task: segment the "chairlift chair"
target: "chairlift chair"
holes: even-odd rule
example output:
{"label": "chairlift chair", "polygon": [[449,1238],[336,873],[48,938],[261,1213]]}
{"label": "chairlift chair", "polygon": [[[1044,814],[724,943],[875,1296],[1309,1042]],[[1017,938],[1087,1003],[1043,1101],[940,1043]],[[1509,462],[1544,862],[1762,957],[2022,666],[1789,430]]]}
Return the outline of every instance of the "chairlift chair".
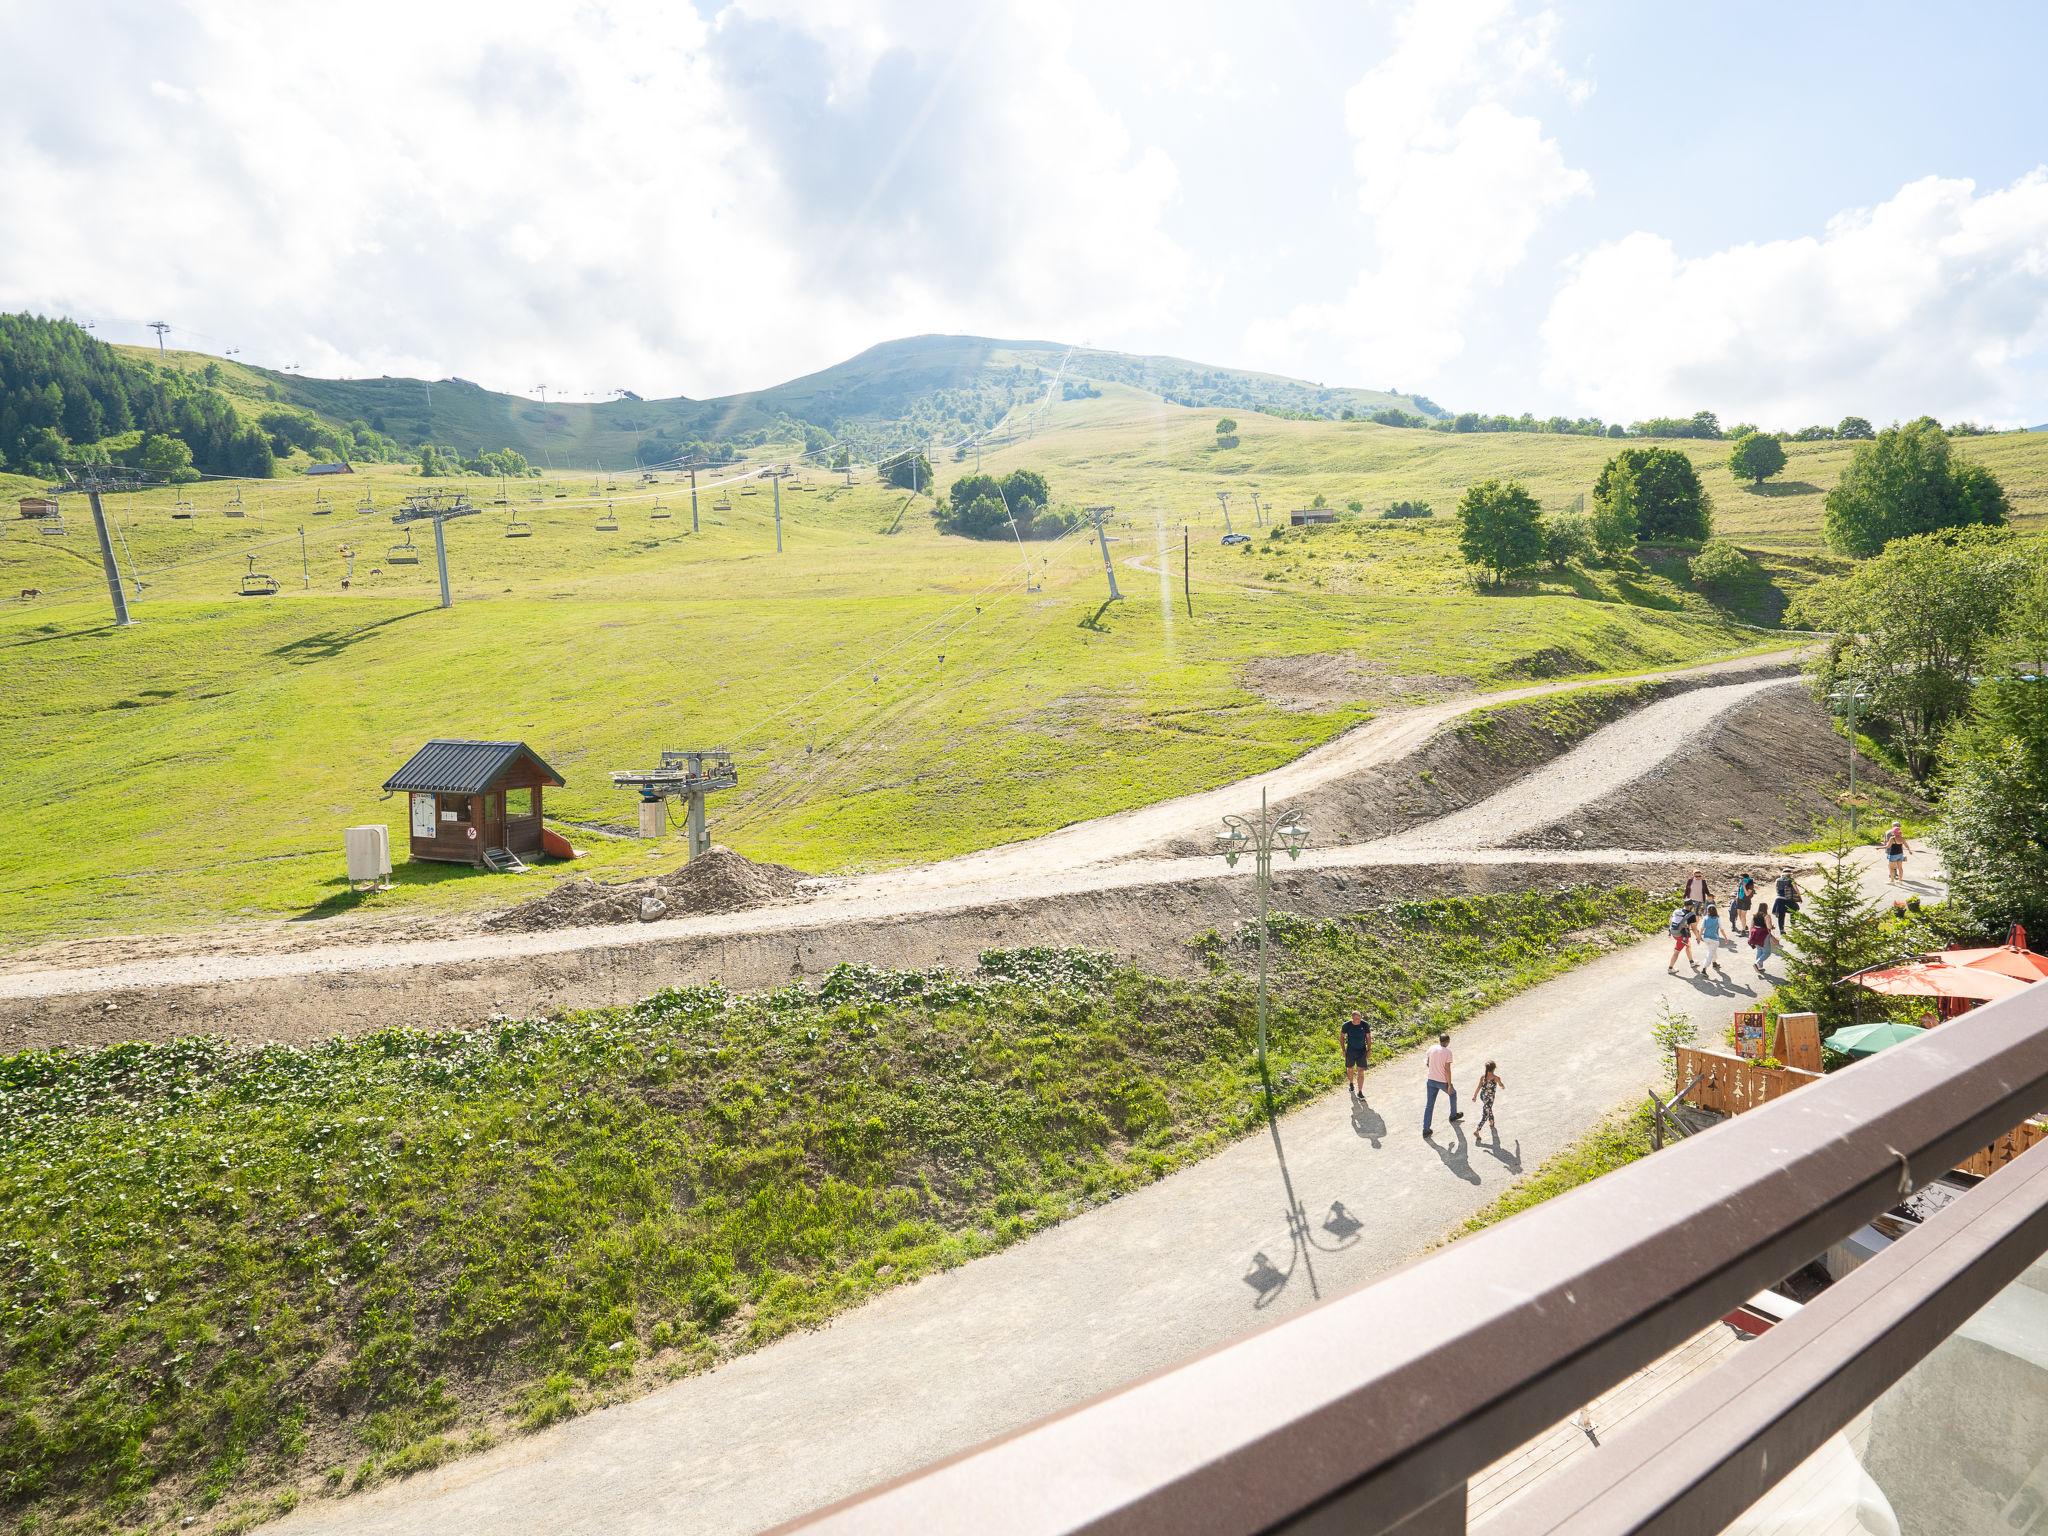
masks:
{"label": "chairlift chair", "polygon": [[666,507],[658,494],[650,511],[650,520],[669,520],[673,514]]}
{"label": "chairlift chair", "polygon": [[411,527],[406,527],[404,541],[390,547],[387,553],[387,564],[418,565],[420,558],[419,549],[413,544]]}
{"label": "chairlift chair", "polygon": [[38,531],[43,537],[63,537],[67,532],[60,513],[38,519]]}
{"label": "chairlift chair", "polygon": [[173,520],[191,520],[194,516],[194,506],[188,499],[181,497],[175,501],[170,515]]}
{"label": "chairlift chair", "polygon": [[595,525],[596,530],[602,532],[616,532],[620,528],[611,504],[608,500],[606,513]]}
{"label": "chairlift chair", "polygon": [[221,507],[222,515],[226,518],[238,519],[245,517],[245,511],[241,488],[238,486],[229,500]]}
{"label": "chairlift chair", "polygon": [[358,514],[373,514],[376,510],[372,495],[369,489],[365,487],[361,502],[355,509]]}
{"label": "chairlift chair", "polygon": [[317,492],[312,511],[312,515],[317,517],[331,515],[335,510],[323,491]]}
{"label": "chairlift chair", "polygon": [[280,590],[280,585],[276,578],[266,574],[258,573],[255,569],[256,557],[251,554],[246,556],[247,569],[239,584],[238,595],[267,597],[277,595]]}
{"label": "chairlift chair", "polygon": [[712,504],[714,510],[732,511],[732,504],[726,492],[721,492],[719,496]]}
{"label": "chairlift chair", "polygon": [[515,514],[508,520],[505,531],[505,538],[526,538],[533,536],[533,530],[530,524],[520,518]]}

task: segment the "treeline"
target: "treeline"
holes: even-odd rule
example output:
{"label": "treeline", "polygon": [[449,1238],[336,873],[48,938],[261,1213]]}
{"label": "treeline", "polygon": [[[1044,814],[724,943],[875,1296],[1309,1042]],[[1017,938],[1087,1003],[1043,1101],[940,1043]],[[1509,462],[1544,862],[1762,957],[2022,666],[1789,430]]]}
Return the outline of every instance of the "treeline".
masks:
{"label": "treeline", "polygon": [[[1814,425],[1795,430],[1765,430],[1746,422],[1723,428],[1715,412],[1702,410],[1688,417],[1654,417],[1629,423],[1607,422],[1597,417],[1568,418],[1556,415],[1540,419],[1527,412],[1514,416],[1465,412],[1431,419],[1393,407],[1365,413],[1362,419],[1383,425],[1450,433],[1534,433],[1623,438],[1733,440],[1754,435],[1786,442],[1872,439],[1877,434],[1870,421],[1859,416],[1847,416],[1834,426]],[[1925,415],[1917,420],[1953,436],[1984,435],[1995,430],[1965,421],[1947,427]],[[1353,419],[1352,412],[1344,411],[1342,419]]]}
{"label": "treeline", "polygon": [[0,468],[31,475],[54,476],[64,464],[114,462],[118,453],[139,452],[146,439],[160,437],[182,442],[198,472],[267,477],[275,471],[275,451],[265,431],[242,420],[225,394],[176,371],[131,362],[75,324],[22,313],[0,315]]}

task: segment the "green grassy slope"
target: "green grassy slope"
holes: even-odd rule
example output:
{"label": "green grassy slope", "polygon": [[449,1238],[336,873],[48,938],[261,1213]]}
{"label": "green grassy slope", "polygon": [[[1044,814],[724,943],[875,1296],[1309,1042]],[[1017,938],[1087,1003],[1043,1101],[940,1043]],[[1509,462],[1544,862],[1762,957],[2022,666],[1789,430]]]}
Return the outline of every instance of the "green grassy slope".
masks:
{"label": "green grassy slope", "polygon": [[[744,852],[822,871],[870,868],[968,851],[1233,778],[1284,761],[1437,677],[1482,684],[1521,676],[1617,672],[1701,659],[1769,642],[1652,575],[1572,574],[1506,594],[1477,594],[1463,576],[1450,527],[1363,523],[1225,549],[1211,489],[1248,478],[1217,461],[1209,416],[1118,393],[1055,408],[1049,430],[986,461],[1043,464],[1061,497],[1116,502],[1120,568],[1125,602],[1109,608],[1092,539],[1018,549],[938,536],[924,501],[870,482],[784,491],[786,554],[774,555],[769,493],[705,492],[693,537],[684,487],[589,475],[526,484],[516,505],[450,527],[458,607],[436,610],[432,558],[393,565],[389,521],[349,510],[366,493],[382,508],[419,483],[404,471],[244,486],[244,518],[222,517],[228,486],[195,487],[191,520],[174,519],[172,490],[112,498],[124,553],[147,579],[132,630],[110,630],[88,524],[75,506],[61,541],[0,523],[0,592],[41,586],[44,599],[0,606],[0,645],[14,685],[0,697],[0,759],[14,765],[0,815],[0,931],[9,939],[342,910],[341,829],[374,818],[404,832],[404,806],[376,788],[424,737],[523,736],[570,778],[549,809],[577,821],[626,825],[633,809],[606,773],[651,762],[662,746],[730,745],[740,753],[743,787],[714,804],[714,835]],[[1324,487],[1335,501],[1380,479],[1437,493],[1391,466],[1414,433],[1259,419],[1239,452],[1282,505]],[[1248,662],[1334,653],[1361,654],[1382,685],[1305,710],[1247,684]],[[535,886],[435,868],[376,900],[380,909],[514,901]],[[600,874],[667,868],[677,850],[582,836]],[[234,596],[248,553],[286,589],[273,600]],[[1195,615],[1188,617],[1178,577],[1180,519],[1191,518]],[[342,593],[343,544],[357,550],[353,588]],[[514,510],[537,536],[504,537]],[[1575,483],[1559,469],[1542,486],[1552,496]],[[610,499],[620,531],[594,527]]]}
{"label": "green grassy slope", "polygon": [[[998,1248],[1208,1153],[1262,1123],[1248,935],[1208,941],[1210,975],[1169,982],[1075,951],[990,954],[975,977],[841,970],[817,986],[737,999],[707,988],[663,993],[634,1008],[430,1036],[400,1029],[299,1050],[234,1053],[209,1040],[0,1059],[0,1527],[77,1536],[239,1516],[239,1499],[284,1484],[283,1501],[403,1474],[611,1397],[715,1364],[920,1276]],[[1329,1025],[1341,1007],[1365,1006],[1381,1021],[1379,1050],[1397,1050],[1641,932],[1664,908],[1645,892],[1582,889],[1386,908],[1331,923],[1274,917],[1273,1100],[1281,1110],[1335,1086],[1341,1072]]]}

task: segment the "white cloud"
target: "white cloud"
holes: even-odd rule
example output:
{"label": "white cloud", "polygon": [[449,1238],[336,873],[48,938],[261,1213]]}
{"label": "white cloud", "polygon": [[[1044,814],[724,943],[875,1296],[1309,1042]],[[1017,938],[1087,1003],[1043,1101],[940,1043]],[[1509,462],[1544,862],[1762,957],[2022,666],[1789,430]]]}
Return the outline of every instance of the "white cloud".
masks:
{"label": "white cloud", "polygon": [[1640,231],[1585,255],[1557,294],[1542,328],[1545,383],[1588,411],[1632,417],[1700,409],[1789,428],[1853,413],[1883,420],[1920,415],[1995,421],[2048,380],[2048,171],[2044,166],[2001,189],[1978,194],[1972,181],[1930,177],[1909,183],[1878,207],[1841,212],[1820,236],[1744,245],[1685,259],[1662,237]]}
{"label": "white cloud", "polygon": [[[1057,335],[1112,321],[1166,322],[1190,288],[1188,257],[1161,227],[1178,188],[1172,162],[1133,138],[1068,57],[1069,22],[1058,10],[964,15],[934,0],[817,5],[741,0],[707,20],[689,6],[365,2],[336,27],[331,8],[228,0],[141,8],[89,0],[13,18],[0,71],[0,205],[28,211],[0,245],[0,305],[172,323],[185,338],[324,373],[457,372],[500,387],[712,393],[770,383],[890,336],[931,329]],[[53,87],[49,59],[87,60]]]}
{"label": "white cloud", "polygon": [[1498,285],[1521,264],[1539,230],[1556,209],[1590,190],[1590,176],[1566,163],[1562,150],[1537,118],[1513,112],[1504,100],[1531,87],[1552,87],[1579,101],[1590,87],[1570,79],[1553,56],[1555,18],[1548,10],[1525,18],[1511,0],[1417,0],[1396,24],[1396,47],[1352,88],[1346,100],[1346,123],[1354,142],[1358,208],[1370,222],[1373,255],[1340,302],[1299,305],[1284,316],[1254,324],[1247,345],[1276,365],[1293,364],[1334,336],[1363,376],[1428,384],[1433,373],[1462,351],[1473,297]]}

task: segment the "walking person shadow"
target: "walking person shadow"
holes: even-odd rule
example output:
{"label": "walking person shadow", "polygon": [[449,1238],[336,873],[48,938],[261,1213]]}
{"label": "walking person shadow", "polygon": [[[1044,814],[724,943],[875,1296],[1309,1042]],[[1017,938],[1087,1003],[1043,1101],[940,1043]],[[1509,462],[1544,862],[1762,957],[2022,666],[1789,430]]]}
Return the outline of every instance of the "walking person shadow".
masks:
{"label": "walking person shadow", "polygon": [[1354,1099],[1351,1108],[1351,1124],[1356,1135],[1369,1140],[1373,1148],[1378,1149],[1387,1129],[1384,1118],[1362,1099]]}
{"label": "walking person shadow", "polygon": [[1452,1122],[1450,1129],[1450,1141],[1442,1145],[1433,1137],[1426,1142],[1438,1155],[1444,1166],[1463,1181],[1476,1185],[1481,1182],[1480,1175],[1472,1168],[1469,1157],[1470,1142],[1461,1122]]}
{"label": "walking person shadow", "polygon": [[1490,1145],[1482,1140],[1475,1142],[1479,1149],[1502,1163],[1509,1173],[1519,1175],[1523,1169],[1519,1148],[1519,1140],[1514,1143],[1511,1149],[1503,1147],[1496,1127],[1494,1140]]}

